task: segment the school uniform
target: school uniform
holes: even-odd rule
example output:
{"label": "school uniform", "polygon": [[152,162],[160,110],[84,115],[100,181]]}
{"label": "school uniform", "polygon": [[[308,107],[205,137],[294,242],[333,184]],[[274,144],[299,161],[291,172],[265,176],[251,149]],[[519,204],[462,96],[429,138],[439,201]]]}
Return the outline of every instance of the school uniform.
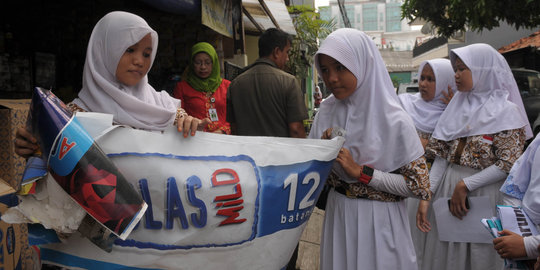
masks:
{"label": "school uniform", "polygon": [[[422,99],[421,93],[413,94],[400,94],[398,97],[402,106],[411,117],[415,125],[417,133],[420,139],[429,140],[436,125],[447,104],[442,101],[444,91],[448,91],[449,86],[456,92],[454,76],[454,71],[450,62],[448,59],[433,59],[422,62],[419,67],[418,73],[420,77],[425,66],[429,65],[433,71],[435,82],[435,91],[433,99],[429,101]],[[426,233],[419,230],[416,226],[416,216],[419,204],[419,200],[415,198],[407,198],[407,206],[412,238],[416,251],[418,264],[421,265],[424,249],[423,245],[425,241]],[[431,165],[432,157],[426,156],[428,163],[428,167]]]}
{"label": "school uniform", "polygon": [[[443,197],[452,197],[456,185],[462,178],[469,191],[468,197],[487,196],[493,206],[492,212],[495,216],[495,205],[501,202],[501,195],[498,190],[513,164],[522,153],[525,140],[532,135],[518,90],[507,63],[502,56],[487,44],[475,44],[452,50],[451,59],[454,66],[458,56],[471,71],[473,85],[470,91],[456,93],[441,116],[425,151],[436,157],[430,172],[431,189],[434,193],[433,201]],[[490,243],[449,242],[439,240],[437,227],[431,207],[427,215],[432,227],[426,238],[421,269],[499,269],[504,262],[495,251]],[[466,226],[461,230],[467,230]]]}
{"label": "school uniform", "polygon": [[[514,164],[510,171],[509,175],[500,189],[503,195],[503,205],[521,206],[534,224],[531,226],[536,226],[537,230],[540,230],[540,194],[538,194],[540,190],[540,164],[540,136],[537,136],[528,146],[526,150]],[[536,259],[539,254],[537,247],[540,243],[540,235],[534,235],[532,236],[526,236],[523,238],[527,259]]]}
{"label": "school uniform", "polygon": [[323,132],[329,128],[341,128],[345,130],[345,143],[343,147],[349,150],[355,162],[360,165],[371,165],[374,169],[371,181],[364,183],[352,178],[336,163],[327,184],[331,186],[327,201],[321,246],[320,265],[321,269],[417,269],[416,257],[410,234],[410,230],[404,198],[412,196],[428,200],[430,198],[427,168],[421,144],[417,136],[412,120],[401,107],[381,56],[371,38],[362,32],[354,29],[337,29],[325,39],[315,57],[315,66],[322,75],[318,57],[323,54],[334,58],[349,70],[357,79],[356,91],[342,101],[331,95],[322,102],[309,134],[309,138],[321,138]]}

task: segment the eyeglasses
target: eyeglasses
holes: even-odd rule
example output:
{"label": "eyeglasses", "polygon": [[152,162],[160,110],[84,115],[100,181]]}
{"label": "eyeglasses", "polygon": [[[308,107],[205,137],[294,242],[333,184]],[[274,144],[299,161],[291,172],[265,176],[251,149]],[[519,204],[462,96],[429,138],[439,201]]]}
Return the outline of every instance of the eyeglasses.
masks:
{"label": "eyeglasses", "polygon": [[212,66],[212,62],[210,61],[196,61],[192,63],[195,65],[193,66],[201,66],[205,65],[208,66]]}

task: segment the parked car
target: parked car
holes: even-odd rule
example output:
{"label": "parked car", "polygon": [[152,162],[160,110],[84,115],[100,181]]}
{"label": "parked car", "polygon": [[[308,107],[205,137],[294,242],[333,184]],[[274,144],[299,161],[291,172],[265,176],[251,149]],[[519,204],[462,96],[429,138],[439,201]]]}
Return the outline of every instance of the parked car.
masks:
{"label": "parked car", "polygon": [[399,95],[399,94],[408,93],[414,94],[419,92],[419,87],[417,82],[412,82],[414,83],[403,83],[399,84],[396,94]]}
{"label": "parked car", "polygon": [[532,126],[533,132],[535,136],[539,133],[540,133],[540,113],[534,122],[533,122]]}
{"label": "parked car", "polygon": [[519,68],[513,68],[512,71],[520,92],[522,98],[529,123],[530,123],[534,133],[537,134],[540,130],[540,120],[536,120],[540,118],[540,72],[534,70]]}

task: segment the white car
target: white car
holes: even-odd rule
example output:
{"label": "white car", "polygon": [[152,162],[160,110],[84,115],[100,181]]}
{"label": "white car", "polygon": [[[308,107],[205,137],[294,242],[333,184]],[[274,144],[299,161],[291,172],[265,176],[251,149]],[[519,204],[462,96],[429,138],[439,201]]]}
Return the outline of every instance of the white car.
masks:
{"label": "white car", "polygon": [[401,83],[398,88],[396,93],[397,95],[405,93],[409,93],[411,94],[418,93],[419,91],[419,87],[418,83]]}

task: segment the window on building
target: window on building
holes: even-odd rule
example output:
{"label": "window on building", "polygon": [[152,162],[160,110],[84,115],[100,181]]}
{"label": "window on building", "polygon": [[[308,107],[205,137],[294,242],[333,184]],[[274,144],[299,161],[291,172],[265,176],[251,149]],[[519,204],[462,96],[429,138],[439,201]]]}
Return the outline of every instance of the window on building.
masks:
{"label": "window on building", "polygon": [[345,7],[346,13],[348,18],[351,23],[352,27],[354,25],[356,20],[355,21],[354,5],[345,5]]}
{"label": "window on building", "polygon": [[325,6],[323,7],[319,7],[320,18],[323,20],[324,20],[328,21],[332,19],[331,12],[331,10],[329,6]]}
{"label": "window on building", "polygon": [[386,32],[397,32],[401,31],[401,4],[399,3],[387,3],[386,6]]}
{"label": "window on building", "polygon": [[377,16],[378,15],[377,8],[377,4],[364,4],[362,7],[363,28],[364,31],[376,31],[377,29],[377,21],[378,23]]}

